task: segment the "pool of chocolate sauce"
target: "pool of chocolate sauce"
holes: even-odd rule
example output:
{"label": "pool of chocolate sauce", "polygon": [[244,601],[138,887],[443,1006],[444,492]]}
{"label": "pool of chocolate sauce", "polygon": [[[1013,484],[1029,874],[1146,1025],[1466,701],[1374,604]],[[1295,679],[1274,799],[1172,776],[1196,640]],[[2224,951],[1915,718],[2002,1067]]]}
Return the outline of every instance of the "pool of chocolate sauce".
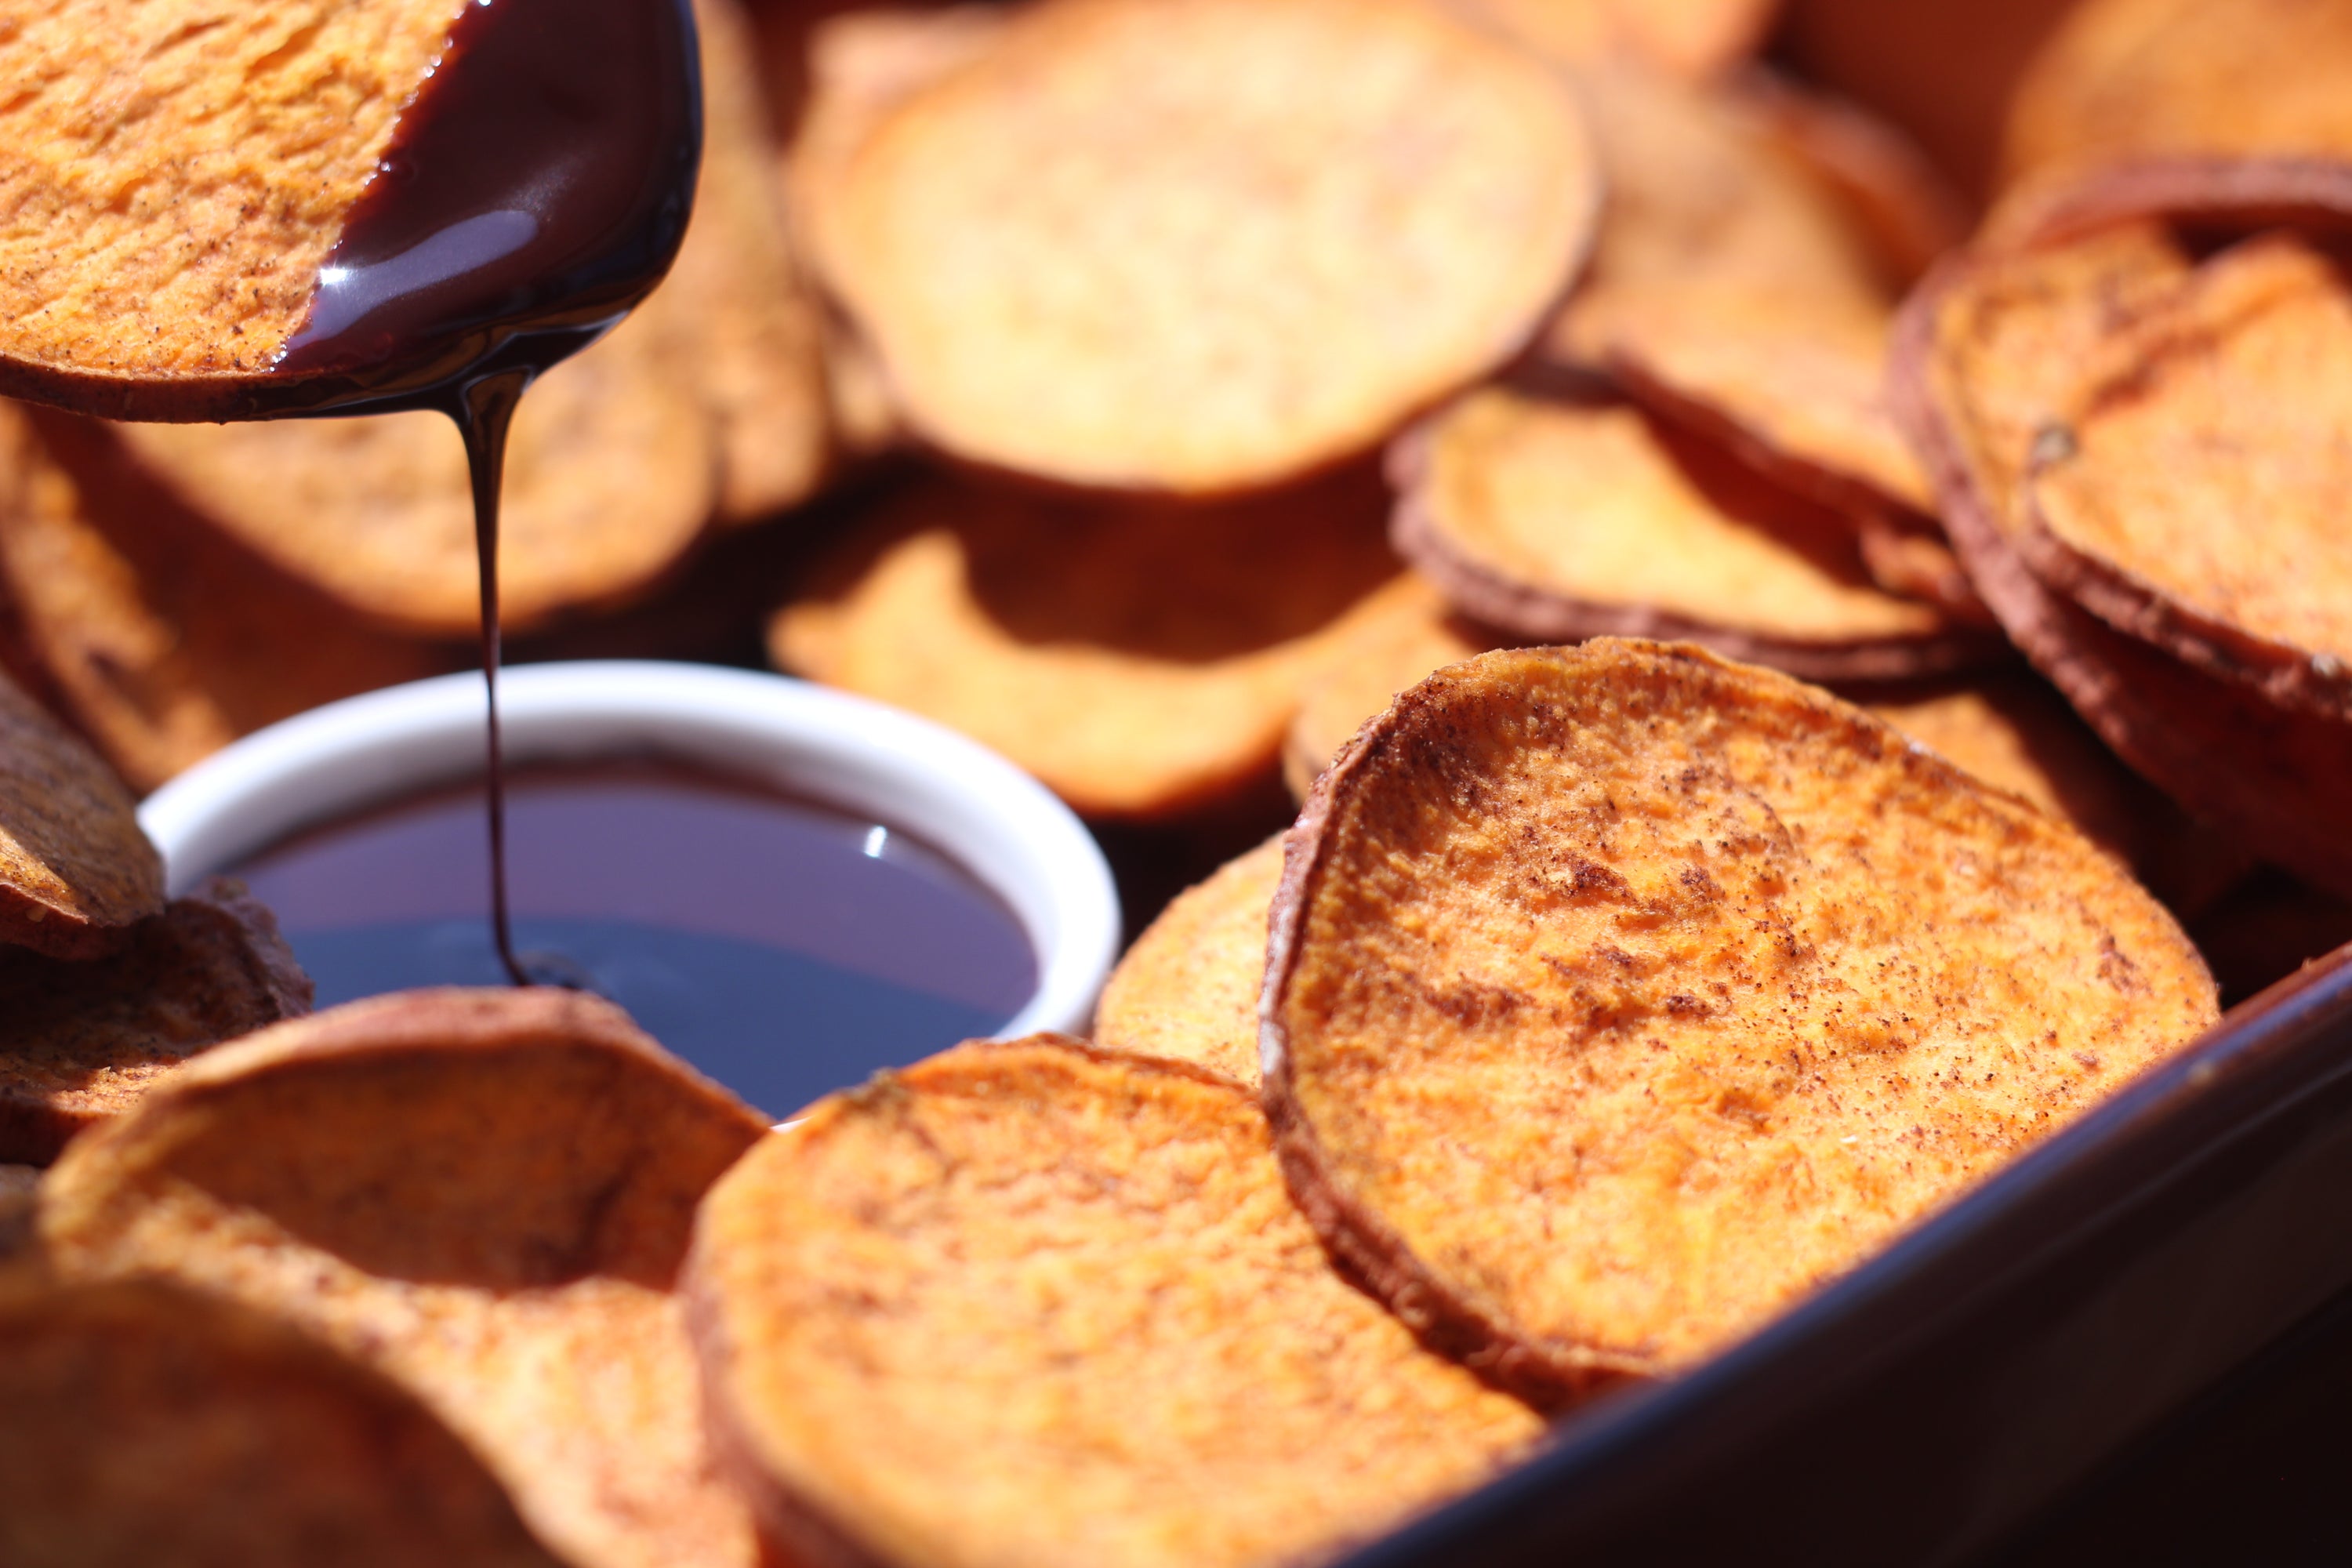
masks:
{"label": "pool of chocolate sauce", "polygon": [[[516,943],[531,967],[549,966],[623,1005],[663,1044],[767,1112],[784,1116],[829,1091],[1003,1026],[1034,991],[1037,963],[1015,916],[950,858],[889,825],[716,774],[650,761],[515,769],[508,776],[509,894]],[[309,830],[266,850],[234,870],[276,911],[297,955],[317,982],[320,1006],[410,986],[500,984],[502,966],[481,903],[489,862],[479,784],[420,795]]]}

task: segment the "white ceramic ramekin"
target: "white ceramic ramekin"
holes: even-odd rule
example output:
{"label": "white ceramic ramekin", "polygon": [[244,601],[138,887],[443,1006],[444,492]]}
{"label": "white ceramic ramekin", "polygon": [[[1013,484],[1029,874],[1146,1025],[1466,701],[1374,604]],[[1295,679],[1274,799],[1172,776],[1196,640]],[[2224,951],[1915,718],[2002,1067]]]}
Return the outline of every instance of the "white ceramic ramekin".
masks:
{"label": "white ceramic ramekin", "polygon": [[[1038,987],[1003,1033],[1084,1029],[1118,948],[1121,917],[1110,872],[1090,834],[1055,795],[1003,758],[961,735],[898,710],[782,677],[701,665],[638,661],[585,661],[518,666],[499,676],[504,754],[511,766],[647,755],[713,767],[909,831],[962,866],[1013,910],[1037,955]],[[146,800],[140,819],[163,856],[174,894],[299,831],[425,790],[482,775],[485,702],[478,674],[419,681],[331,704],[249,735],[177,777]]]}

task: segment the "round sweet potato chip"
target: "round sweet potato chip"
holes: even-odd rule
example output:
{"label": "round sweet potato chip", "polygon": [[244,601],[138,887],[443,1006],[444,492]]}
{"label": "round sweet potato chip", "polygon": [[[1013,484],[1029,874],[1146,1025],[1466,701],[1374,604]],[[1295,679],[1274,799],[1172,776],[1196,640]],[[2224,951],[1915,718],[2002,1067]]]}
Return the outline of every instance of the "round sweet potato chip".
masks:
{"label": "round sweet potato chip", "polygon": [[0,1039],[0,1160],[45,1165],[77,1131],[129,1108],[179,1062],[200,1050],[309,1012],[313,988],[284,942],[272,914],[235,882],[217,879],[131,928],[124,951],[105,959],[74,962],[46,958],[24,950],[0,950],[0,1014],[9,1024]]}
{"label": "round sweet potato chip", "polygon": [[42,691],[137,789],[151,789],[244,733],[330,700],[469,666],[470,650],[438,647],[358,625],[346,609],[252,554],[163,492],[123,451],[107,426],[46,411],[0,407],[0,660],[37,675]]}
{"label": "round sweet potato chip", "polygon": [[1411,1324],[1512,1385],[1552,1395],[1691,1364],[1846,1269],[2198,1034],[2216,1017],[2212,979],[2173,919],[2105,853],[2027,804],[1984,786],[1856,709],[1774,673],[1727,664],[1695,648],[1601,639],[1580,648],[1493,652],[1431,678],[1364,732],[1318,784],[1297,827],[1272,922],[1264,1038],[1266,1100],[1291,1189],[1318,1229]]}
{"label": "round sweet potato chip", "polygon": [[0,210],[11,215],[0,240],[0,391],[117,417],[205,419],[235,414],[271,377],[270,363],[308,317],[319,271],[390,142],[400,112],[436,64],[464,0],[290,0],[265,5],[217,6],[184,0],[38,0],[15,8],[0,38],[0,77],[12,89],[0,110]]}
{"label": "round sweet potato chip", "polygon": [[2063,425],[2050,425],[2027,482],[2018,548],[2038,575],[2121,629],[2215,675],[2255,685],[2272,700],[2352,721],[2352,563],[2342,549],[2344,503],[2352,485],[2352,284],[2340,263],[2289,233],[2275,233],[2239,245],[2200,266],[2168,307],[2104,346],[2100,371],[2074,394]]}
{"label": "round sweet potato chip", "polygon": [[0,946],[16,945],[59,959],[89,959],[121,948],[130,926],[163,908],[161,860],[137,823],[134,801],[108,766],[5,676],[0,674]]}
{"label": "round sweet potato chip", "polygon": [[811,588],[771,622],[771,651],[782,668],[924,714],[981,740],[1031,771],[1081,811],[1109,816],[1160,817],[1230,796],[1271,773],[1303,681],[1359,604],[1398,570],[1381,532],[1387,497],[1376,473],[1355,468],[1297,490],[1207,506],[1085,500],[985,489],[939,478],[921,480],[884,502],[819,569]]}
{"label": "round sweet potato chip", "polygon": [[[479,589],[471,491],[461,438],[446,416],[419,411],[349,418],[204,426],[127,425],[118,432],[127,452],[174,498],[257,554],[376,625],[415,634],[471,637],[479,621]],[[681,377],[688,374],[662,311],[650,306],[593,347],[541,377],[518,408],[507,452],[500,523],[500,605],[509,629],[521,632],[566,610],[615,603],[648,588],[680,560],[710,518],[720,468],[710,419]]]}
{"label": "round sweet potato chip", "polygon": [[2038,577],[2021,556],[2017,538],[2028,524],[2024,484],[2034,462],[2055,460],[2074,439],[2067,423],[2084,382],[2096,374],[2101,348],[2137,321],[2154,318],[2181,293],[2194,272],[2189,259],[2161,226],[2135,223],[2014,249],[1976,251],[1943,265],[1906,306],[1893,358],[1894,406],[1937,485],[1940,514],[1978,588],[2012,638],[2119,755],[2191,813],[2238,837],[2255,852],[2333,889],[2352,894],[2352,823],[2341,809],[2341,780],[2352,774],[2352,727],[2332,717],[2273,704],[2256,687],[2208,673],[2113,626]]}
{"label": "round sweet potato chip", "polygon": [[720,1451],[771,1542],[800,1561],[860,1564],[1214,1564],[1321,1561],[1485,1479],[1541,1433],[1534,1413],[1415,1345],[1406,1328],[1339,1277],[1282,1189],[1262,1113],[1246,1089],[1215,1076],[1037,1036],[1016,1043],[966,1045],[817,1106],[792,1131],[766,1142],[714,1187],[698,1223],[688,1289]]}
{"label": "round sweet potato chip", "polygon": [[1465,398],[1415,434],[1397,459],[1403,490],[1394,536],[1398,550],[1470,616],[1531,641],[1565,641],[1604,633],[1685,636],[1727,653],[1818,679],[1896,679],[1980,662],[1999,646],[1927,603],[1891,596],[1872,584],[1856,533],[1844,519],[1782,489],[1693,437],[1622,405],[1545,401],[1492,389]]}
{"label": "round sweet potato chip", "polygon": [[1419,0],[1053,0],[1016,16],[982,57],[898,104],[849,160],[816,259],[877,351],[911,426],[957,456],[1064,481],[1198,494],[1261,487],[1372,447],[1407,417],[1510,357],[1538,328],[1581,260],[1598,206],[1599,179],[1574,97],[1549,68]]}
{"label": "round sweet potato chip", "polygon": [[0,1273],[0,1560],[23,1568],[144,1568],[163,1562],[193,1568],[404,1568],[424,1562],[466,1568],[553,1568],[556,1563],[524,1529],[504,1490],[464,1443],[409,1394],[364,1367],[262,1315],[152,1279],[62,1285],[29,1269]]}
{"label": "round sweet potato chip", "polygon": [[1250,1086],[1258,1082],[1257,1006],[1264,976],[1266,917],[1283,865],[1283,841],[1278,835],[1224,865],[1206,879],[1181,893],[1135,941],[1110,973],[1097,1007],[1095,1042],[1108,1049],[1194,1063]]}
{"label": "round sweet potato chip", "polygon": [[480,1456],[536,1536],[577,1565],[751,1563],[751,1524],[709,1470],[675,1279],[702,1190],[765,1132],[763,1119],[664,1054],[609,1005],[564,992],[415,992],[331,1010],[191,1060],[126,1114],[76,1139],[44,1182],[42,1242],[59,1272],[79,1279],[151,1275],[276,1316],[407,1388]]}

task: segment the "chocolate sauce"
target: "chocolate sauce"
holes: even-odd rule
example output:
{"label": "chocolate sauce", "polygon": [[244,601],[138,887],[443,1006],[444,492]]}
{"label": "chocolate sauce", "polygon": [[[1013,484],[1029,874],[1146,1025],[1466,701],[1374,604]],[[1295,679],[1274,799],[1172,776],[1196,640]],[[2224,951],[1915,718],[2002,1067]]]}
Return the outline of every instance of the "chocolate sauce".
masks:
{"label": "chocolate sauce", "polygon": [[[521,940],[563,952],[594,990],[620,1003],[668,1047],[770,1112],[786,1113],[834,1089],[1003,1026],[1034,989],[1035,959],[1018,922],[954,861],[899,830],[752,784],[656,763],[618,763],[516,770],[510,780],[512,907]],[[486,866],[478,786],[444,790],[313,829],[265,851],[236,870],[277,913],[323,1005],[417,984],[495,983],[499,964],[469,892]]]}
{"label": "chocolate sauce", "polygon": [[512,942],[505,879],[503,779],[496,684],[500,648],[497,562],[502,456],[512,413],[533,377],[593,342],[655,287],[671,264],[687,227],[702,142],[698,60],[689,0],[473,0],[457,22],[430,78],[401,115],[390,147],[323,268],[305,325],[287,342],[271,373],[320,389],[303,400],[307,413],[354,413],[430,406],[452,416],[466,441],[476,514],[487,707],[488,867],[495,947],[509,980],[533,983]]}

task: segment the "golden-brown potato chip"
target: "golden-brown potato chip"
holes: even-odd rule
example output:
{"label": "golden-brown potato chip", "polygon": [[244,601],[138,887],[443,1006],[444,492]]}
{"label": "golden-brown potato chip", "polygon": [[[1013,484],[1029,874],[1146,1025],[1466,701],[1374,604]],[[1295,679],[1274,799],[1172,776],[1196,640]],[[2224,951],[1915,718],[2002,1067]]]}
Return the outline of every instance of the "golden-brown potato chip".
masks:
{"label": "golden-brown potato chip", "polygon": [[1756,50],[1779,8],[1778,0],[1454,0],[1463,11],[1486,21],[1559,64],[1598,68],[1629,58],[1677,77],[1696,79],[1719,75]]}
{"label": "golden-brown potato chip", "polygon": [[1297,490],[1207,506],[1085,500],[984,489],[940,478],[925,479],[885,502],[820,570],[815,586],[772,622],[771,650],[782,668],[932,717],[1003,752],[1083,811],[1112,816],[1164,816],[1231,795],[1272,770],[1302,681],[1354,606],[1398,569],[1381,532],[1387,498],[1376,473],[1353,468]]}
{"label": "golden-brown potato chip", "polygon": [[766,1142],[714,1187],[698,1221],[687,1288],[721,1451],[772,1541],[800,1558],[831,1563],[1201,1565],[1320,1561],[1478,1481],[1530,1445],[1542,1429],[1533,1413],[1416,1346],[1407,1330],[1339,1276],[1284,1194],[1261,1111],[1242,1087],[1186,1067],[1102,1054],[1050,1036],[965,1046],[820,1104],[793,1130]]}
{"label": "golden-brown potato chip", "polygon": [[152,1279],[69,1286],[27,1271],[0,1275],[0,1559],[17,1568],[405,1568],[424,1563],[469,1568],[554,1568],[556,1562],[527,1532],[504,1491],[464,1443],[406,1393],[360,1365],[259,1314]]}
{"label": "golden-brown potato chip", "polygon": [[2352,7],[2339,0],[2084,0],[2043,44],[2018,84],[2005,129],[2003,162],[2011,182],[2060,169],[2157,157],[2235,158],[2263,155],[2342,159],[2352,155]]}
{"label": "golden-brown potato chip", "polygon": [[2116,629],[2040,580],[2020,557],[2015,538],[2026,521],[2021,487],[2038,448],[2044,459],[2062,448],[2072,400],[2104,342],[2176,297],[2192,273],[2189,259],[2160,226],[2135,224],[2014,250],[1980,250],[1948,262],[1906,303],[1893,359],[1895,407],[1936,482],[1941,516],[1976,584],[2011,637],[2119,755],[2193,814],[2236,836],[2256,852],[2332,889],[2352,894],[2352,824],[2341,808],[2341,780],[2352,774],[2352,725],[2271,704],[2252,688],[2202,672]]}
{"label": "golden-brown potato chip", "polygon": [[4,675],[0,675],[0,946],[15,945],[58,959],[89,959],[118,949],[133,923],[162,910],[163,892],[162,862],[137,823],[132,798],[104,763]]}
{"label": "golden-brown potato chip", "polygon": [[47,1164],[78,1131],[130,1108],[177,1064],[193,1054],[310,1011],[313,987],[285,943],[270,911],[234,881],[217,879],[133,927],[122,952],[86,963],[47,959],[21,950],[0,950],[0,1160]]}
{"label": "golden-brown potato chip", "polygon": [[1283,841],[1278,835],[1219,868],[1210,878],[1180,894],[1129,947],[1106,982],[1095,1018],[1095,1041],[1105,1048],[1194,1063],[1254,1087],[1258,1079],[1257,1007],[1265,967],[1266,914],[1282,869]]}
{"label": "golden-brown potato chip", "polygon": [[12,86],[0,115],[0,207],[10,218],[0,237],[0,394],[31,395],[111,416],[203,418],[236,413],[308,315],[319,269],[390,142],[399,114],[436,63],[464,0],[289,0],[267,5],[217,5],[199,0],[41,0],[15,9],[0,39],[0,79]]}
{"label": "golden-brown potato chip", "polygon": [[981,58],[901,102],[849,159],[816,259],[877,353],[912,426],[958,456],[1069,482],[1202,494],[1274,484],[1374,446],[1403,419],[1505,361],[1532,334],[1570,279],[1591,232],[1600,185],[1575,100],[1549,69],[1418,0],[1050,0],[1016,16]]}
{"label": "golden-brown potato chip", "polygon": [[108,430],[92,423],[0,405],[0,639],[22,646],[0,649],[0,659],[35,670],[48,695],[136,787],[150,789],[242,734],[325,701],[465,667],[472,657],[359,626],[346,610],[244,551],[163,493],[126,458]]}
{"label": "golden-brown potato chip", "polygon": [[[478,623],[479,592],[471,491],[461,438],[449,418],[428,410],[348,418],[205,426],[128,425],[117,432],[127,452],[178,500],[253,552],[374,624],[417,635],[468,637]],[[658,310],[646,311],[540,379],[517,410],[507,451],[500,521],[500,598],[506,624],[520,631],[568,610],[615,603],[649,587],[681,559],[710,517],[719,468],[711,419],[678,378],[691,374]]]}
{"label": "golden-brown potato chip", "polygon": [[1839,1274],[2196,1035],[2217,1016],[2211,976],[2169,915],[2106,854],[2025,803],[1985,787],[1863,712],[1782,677],[1682,647],[1603,639],[1580,648],[1493,652],[1439,674],[1404,697],[1324,775],[1300,820],[1272,920],[1265,1033],[1267,1105],[1292,1190],[1318,1228],[1410,1323],[1516,1386],[1555,1394],[1688,1365]]}
{"label": "golden-brown potato chip", "polygon": [[765,1131],[762,1119],[659,1050],[607,1004],[552,990],[417,992],[346,1005],[194,1058],[128,1113],[78,1138],[45,1180],[39,1227],[47,1255],[68,1278],[154,1275],[269,1313],[355,1358],[409,1390],[480,1455],[535,1534],[575,1565],[751,1563],[750,1521],[710,1471],[700,1432],[692,1357],[673,1287],[702,1190]]}
{"label": "golden-brown potato chip", "polygon": [[2199,267],[2168,307],[2120,336],[2046,439],[2027,479],[2018,549],[2038,575],[2115,626],[2211,674],[2256,686],[2272,701],[2352,720],[2352,564],[2342,549],[2345,502],[2352,479],[2352,285],[2340,264],[2291,234],[2275,233],[2239,245]]}
{"label": "golden-brown potato chip", "polygon": [[1854,531],[1843,519],[1769,483],[1693,437],[1622,405],[1544,401],[1491,389],[1459,402],[1399,448],[1400,502],[1394,540],[1400,552],[1466,613],[1530,641],[1567,641],[1603,633],[1687,636],[1727,653],[1819,679],[1896,679],[1980,662],[1998,646],[1926,603],[1891,596],[1872,584]]}

